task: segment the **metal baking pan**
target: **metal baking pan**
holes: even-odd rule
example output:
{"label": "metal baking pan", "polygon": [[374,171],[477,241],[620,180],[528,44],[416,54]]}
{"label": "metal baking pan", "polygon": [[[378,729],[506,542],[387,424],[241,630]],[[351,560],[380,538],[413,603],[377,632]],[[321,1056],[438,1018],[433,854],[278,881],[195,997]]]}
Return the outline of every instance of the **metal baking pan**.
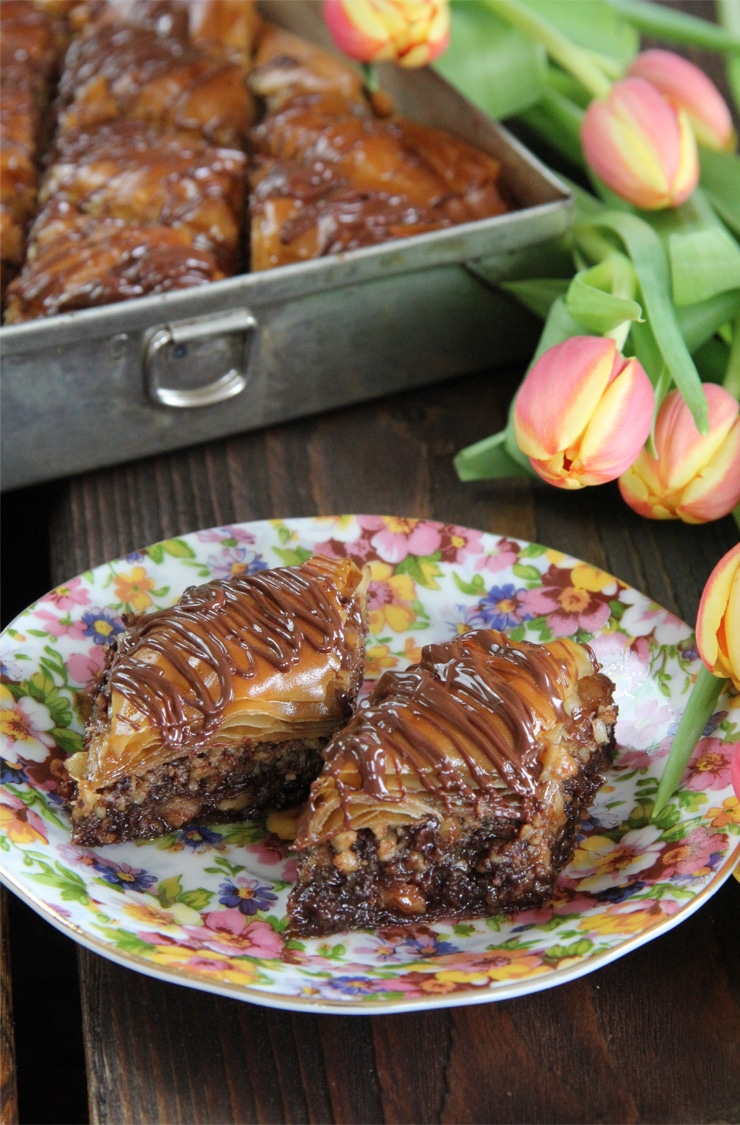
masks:
{"label": "metal baking pan", "polygon": [[[383,66],[377,76],[399,112],[446,129],[501,160],[503,187],[519,202],[521,208],[501,216],[304,263],[242,276],[192,289],[0,328],[2,371],[0,484],[8,490],[202,442],[427,384],[525,356],[532,348],[532,320],[483,278],[505,278],[523,249],[559,240],[570,224],[571,198],[568,189],[505,130],[477,110],[433,71]],[[325,45],[324,29],[312,3],[283,0],[265,14],[288,28]]]}

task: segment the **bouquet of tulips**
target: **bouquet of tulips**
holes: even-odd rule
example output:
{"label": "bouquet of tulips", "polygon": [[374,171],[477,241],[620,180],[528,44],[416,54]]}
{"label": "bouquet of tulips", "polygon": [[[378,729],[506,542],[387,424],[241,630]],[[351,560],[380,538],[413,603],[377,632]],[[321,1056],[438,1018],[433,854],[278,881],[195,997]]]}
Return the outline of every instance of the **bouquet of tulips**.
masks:
{"label": "bouquet of tulips", "polygon": [[[535,474],[556,487],[574,490],[615,480],[625,502],[644,517],[702,523],[732,515],[740,527],[740,162],[729,102],[704,72],[670,47],[721,52],[732,102],[740,109],[740,0],[715,0],[716,23],[644,0],[324,0],[325,20],[339,49],[366,64],[391,60],[405,66],[432,65],[485,112],[525,131],[525,139],[571,184],[576,215],[566,244],[555,254],[534,248],[502,287],[542,319],[542,332],[504,429],[459,452],[454,463],[462,480]],[[703,664],[672,745],[654,807],[657,816],[674,790],[724,686],[740,687],[740,543],[719,562],[706,586],[697,617],[697,644]],[[740,799],[740,747],[735,752],[733,782]],[[643,48],[643,36],[667,46]]]}

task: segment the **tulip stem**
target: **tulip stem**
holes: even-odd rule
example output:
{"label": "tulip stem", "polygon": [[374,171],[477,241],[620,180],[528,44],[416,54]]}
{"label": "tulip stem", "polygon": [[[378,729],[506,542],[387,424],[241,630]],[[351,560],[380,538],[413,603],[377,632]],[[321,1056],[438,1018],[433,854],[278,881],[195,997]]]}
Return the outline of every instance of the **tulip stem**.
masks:
{"label": "tulip stem", "polygon": [[657,817],[679,785],[692,754],[713,712],[717,701],[728,681],[712,674],[706,666],[702,664],[691,691],[686,708],[679,722],[660,781],[653,808],[652,817]]}
{"label": "tulip stem", "polygon": [[542,44],[551,58],[574,76],[594,97],[601,98],[607,95],[611,86],[611,81],[589,52],[579,47],[551,23],[517,0],[481,0],[494,14],[529,37]]}

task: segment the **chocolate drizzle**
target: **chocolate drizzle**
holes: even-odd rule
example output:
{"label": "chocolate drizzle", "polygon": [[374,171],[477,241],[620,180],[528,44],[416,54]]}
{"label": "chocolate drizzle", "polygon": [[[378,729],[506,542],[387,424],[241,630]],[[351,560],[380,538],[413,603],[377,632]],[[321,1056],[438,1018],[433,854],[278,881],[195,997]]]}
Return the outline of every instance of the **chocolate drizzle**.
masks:
{"label": "chocolate drizzle", "polygon": [[[445,645],[427,645],[419,663],[402,672],[386,672],[365,704],[344,730],[335,735],[325,752],[325,776],[330,776],[345,814],[345,827],[350,826],[349,805],[357,793],[358,773],[363,793],[375,801],[401,804],[411,791],[435,793],[446,803],[451,795],[473,803],[483,795],[494,797],[504,790],[526,800],[534,796],[542,767],[540,729],[571,721],[563,705],[568,682],[578,669],[571,652],[553,654],[546,645],[510,642],[504,635],[492,630],[467,634]],[[328,798],[321,786],[314,791],[315,810]],[[593,672],[599,667],[592,658]]]}
{"label": "chocolate drizzle", "polygon": [[132,619],[111,666],[108,688],[111,695],[116,692],[158,729],[164,742],[173,747],[192,737],[195,729],[205,737],[220,723],[226,707],[234,699],[237,680],[259,680],[261,664],[287,674],[310,650],[318,654],[336,653],[338,668],[349,658],[345,627],[346,615],[353,612],[358,630],[361,626],[361,610],[339,594],[326,560],[315,559],[301,567],[279,568],[190,588],[174,606]]}

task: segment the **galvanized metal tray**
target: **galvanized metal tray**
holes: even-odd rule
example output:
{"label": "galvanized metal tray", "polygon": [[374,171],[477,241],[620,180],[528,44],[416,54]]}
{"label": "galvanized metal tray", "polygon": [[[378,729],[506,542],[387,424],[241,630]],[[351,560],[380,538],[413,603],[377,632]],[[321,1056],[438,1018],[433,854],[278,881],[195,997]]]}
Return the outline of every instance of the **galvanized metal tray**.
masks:
{"label": "galvanized metal tray", "polygon": [[[379,81],[400,112],[452,132],[501,160],[503,188],[519,202],[519,209],[497,217],[308,262],[241,276],[197,288],[1,328],[0,333],[2,372],[0,485],[8,490],[253,429],[434,382],[524,356],[533,344],[530,316],[482,279],[505,278],[523,250],[558,240],[568,229],[572,204],[568,189],[508,132],[482,114],[432,70],[410,71],[387,65],[379,69]],[[313,4],[281,1],[269,15],[290,29],[322,42]]]}

